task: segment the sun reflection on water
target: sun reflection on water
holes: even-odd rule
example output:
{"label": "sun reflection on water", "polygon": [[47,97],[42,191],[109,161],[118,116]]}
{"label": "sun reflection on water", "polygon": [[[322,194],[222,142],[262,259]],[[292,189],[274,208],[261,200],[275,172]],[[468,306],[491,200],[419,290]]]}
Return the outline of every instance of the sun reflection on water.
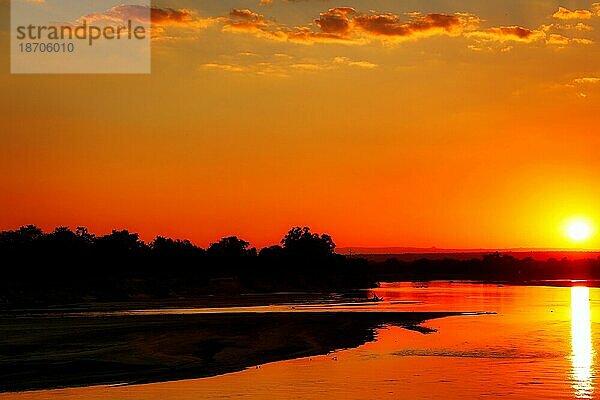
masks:
{"label": "sun reflection on water", "polygon": [[572,351],[572,382],[575,398],[589,399],[593,398],[594,390],[594,385],[593,381],[594,373],[594,352],[591,333],[591,324],[589,288],[585,287],[571,287],[571,329]]}

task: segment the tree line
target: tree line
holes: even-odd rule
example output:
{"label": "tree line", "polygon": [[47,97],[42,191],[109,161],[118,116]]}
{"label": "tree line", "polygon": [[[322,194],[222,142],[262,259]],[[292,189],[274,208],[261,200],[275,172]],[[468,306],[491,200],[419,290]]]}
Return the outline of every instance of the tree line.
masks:
{"label": "tree line", "polygon": [[543,261],[530,258],[520,259],[498,253],[468,260],[447,259],[404,261],[392,258],[382,262],[368,261],[364,258],[343,256],[335,253],[335,243],[329,235],[315,233],[306,227],[294,227],[275,245],[257,250],[246,241],[235,236],[225,237],[202,249],[189,241],[158,236],[149,243],[140,240],[139,235],[125,230],[113,230],[110,234],[98,236],[81,227],[74,229],[60,227],[51,232],[44,232],[36,226],[28,225],[15,230],[0,232],[0,304],[55,304],[94,301],[104,302],[152,299],[188,299],[206,295],[296,291],[309,292],[337,292],[377,286],[379,281],[470,280],[493,282],[528,283],[539,280],[600,279],[600,258],[582,260],[550,259]]}
{"label": "tree line", "polygon": [[142,242],[138,234],[123,230],[113,230],[110,234],[98,236],[81,227],[72,230],[67,227],[59,227],[51,232],[44,232],[33,224],[14,230],[0,232],[0,258],[3,266],[0,299],[3,303],[25,302],[57,303],[90,300],[107,301],[153,298],[184,298],[207,294],[285,291],[330,291],[373,287],[377,283],[366,260],[349,258],[335,253],[335,243],[329,235],[314,233],[307,227],[294,227],[284,236],[279,244],[256,250],[249,242],[235,236],[222,238],[206,248],[199,247],[188,241],[159,236],[149,243]]}
{"label": "tree line", "polygon": [[557,259],[537,260],[530,257],[522,258],[516,258],[508,254],[502,254],[498,252],[493,252],[476,258],[460,260],[451,258],[439,259],[430,259],[424,258],[412,261],[404,261],[394,258],[390,258],[382,262],[370,262],[372,271],[379,281],[417,281],[440,280],[470,280],[487,282],[526,283],[536,283],[536,281],[545,281],[549,284],[553,281],[566,280],[600,280],[600,257],[593,258],[572,260],[567,258]]}

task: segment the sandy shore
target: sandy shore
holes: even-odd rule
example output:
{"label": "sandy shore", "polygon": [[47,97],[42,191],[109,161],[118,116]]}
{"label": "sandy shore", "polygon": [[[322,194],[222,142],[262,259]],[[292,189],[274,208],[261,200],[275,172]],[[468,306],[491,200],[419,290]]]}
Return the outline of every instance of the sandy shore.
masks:
{"label": "sandy shore", "polygon": [[289,313],[229,313],[219,314],[81,317],[0,317],[0,392],[8,392],[65,387],[125,383],[146,383],[205,377],[231,372],[274,361],[324,354],[339,349],[355,347],[374,339],[376,328],[389,324],[397,325],[427,333],[420,324],[427,320],[461,314],[458,313],[421,312],[293,312]]}

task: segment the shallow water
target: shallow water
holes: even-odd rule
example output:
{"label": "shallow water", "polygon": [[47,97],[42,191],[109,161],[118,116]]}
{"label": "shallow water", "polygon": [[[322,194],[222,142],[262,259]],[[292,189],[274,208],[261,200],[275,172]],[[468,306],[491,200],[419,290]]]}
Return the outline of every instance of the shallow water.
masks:
{"label": "shallow water", "polygon": [[[428,321],[424,325],[438,332],[426,335],[399,327],[378,329],[377,340],[352,349],[342,350],[328,355],[284,361],[258,366],[239,372],[208,378],[132,386],[99,386],[7,394],[0,394],[0,399],[54,399],[135,400],[248,399],[397,399],[532,398],[565,399],[600,397],[596,374],[597,367],[596,346],[600,333],[599,319],[600,289],[582,287],[502,286],[487,284],[441,283],[425,284],[386,284],[374,292],[386,300],[382,303],[359,305],[356,309],[395,311],[426,311],[497,312],[492,315],[456,316]],[[273,309],[283,312],[301,312],[314,308],[348,309],[348,305],[279,306]],[[196,309],[184,312],[204,312]]]}

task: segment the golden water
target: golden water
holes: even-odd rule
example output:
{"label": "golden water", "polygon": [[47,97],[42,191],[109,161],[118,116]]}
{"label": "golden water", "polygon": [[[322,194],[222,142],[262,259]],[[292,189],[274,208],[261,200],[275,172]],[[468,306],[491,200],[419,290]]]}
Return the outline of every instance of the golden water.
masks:
{"label": "golden water", "polygon": [[66,399],[107,400],[295,399],[336,400],[361,399],[470,399],[474,398],[545,399],[583,399],[600,398],[600,390],[597,386],[597,371],[596,344],[600,336],[600,289],[590,289],[581,284],[577,287],[528,287],[454,283],[412,284],[386,284],[375,292],[386,301],[369,307],[384,310],[415,311],[490,311],[498,314],[450,317],[426,322],[425,326],[436,329],[436,333],[427,335],[397,327],[385,327],[378,330],[377,340],[352,349],[343,350],[327,355],[279,362],[254,367],[241,372],[201,379],[131,386],[101,386],[30,392],[0,394],[0,400]]}

